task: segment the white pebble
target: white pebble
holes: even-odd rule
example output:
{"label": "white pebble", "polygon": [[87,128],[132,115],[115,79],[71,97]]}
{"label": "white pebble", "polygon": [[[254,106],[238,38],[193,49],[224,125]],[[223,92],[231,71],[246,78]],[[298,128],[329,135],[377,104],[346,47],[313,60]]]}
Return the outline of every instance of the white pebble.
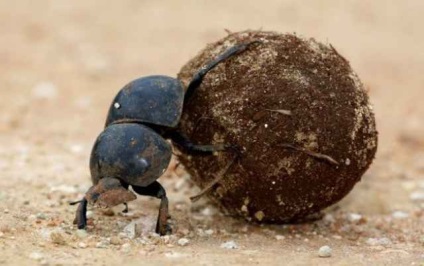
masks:
{"label": "white pebble", "polygon": [[165,256],[166,257],[172,259],[180,258],[188,256],[186,254],[175,252],[168,252],[164,254]]}
{"label": "white pebble", "polygon": [[115,101],[114,106],[117,110],[118,109],[121,107],[120,103],[116,102]]}
{"label": "white pebble", "polygon": [[73,144],[69,146],[69,150],[73,153],[75,154],[79,154],[83,152],[84,150],[84,146],[80,144]]}
{"label": "white pebble", "polygon": [[285,236],[281,235],[277,235],[274,237],[278,240],[284,240],[285,238]]}
{"label": "white pebble", "polygon": [[392,217],[396,219],[405,219],[409,217],[409,214],[405,212],[401,211],[396,211],[392,213]]}
{"label": "white pebble", "polygon": [[238,247],[238,245],[233,241],[228,241],[222,244],[221,245],[220,247],[222,248],[229,249],[237,249]]}
{"label": "white pebble", "polygon": [[43,259],[44,257],[44,255],[42,253],[38,252],[32,252],[29,256],[30,259],[37,260],[39,261]]}
{"label": "white pebble", "polygon": [[50,189],[51,192],[59,192],[65,194],[74,194],[78,192],[75,186],[68,185],[62,184],[58,186],[52,186]]}
{"label": "white pebble", "polygon": [[345,163],[348,167],[351,163],[351,162],[349,158],[348,157],[345,161]]}
{"label": "white pebble", "polygon": [[387,238],[383,237],[385,238],[368,238],[366,242],[368,245],[373,246],[387,246],[391,244],[391,240]]}
{"label": "white pebble", "polygon": [[124,253],[129,253],[131,250],[131,245],[130,243],[126,243],[121,246],[121,251],[126,252]]}
{"label": "white pebble", "polygon": [[215,211],[211,208],[207,207],[205,208],[201,211],[202,216],[203,215],[206,216],[211,216],[215,214]]}
{"label": "white pebble", "polygon": [[320,247],[320,248],[318,252],[318,256],[321,257],[331,257],[332,253],[332,249],[328,246],[327,245],[325,246]]}
{"label": "white pebble", "polygon": [[413,201],[424,201],[424,192],[420,192],[416,191],[418,192],[414,192],[410,194],[410,199]]}
{"label": "white pebble", "polygon": [[325,221],[329,223],[334,223],[336,221],[333,215],[331,214],[326,214],[323,219]]}
{"label": "white pebble", "polygon": [[189,245],[188,244],[190,241],[186,238],[182,238],[177,241],[178,245],[183,246]]}
{"label": "white pebble", "polygon": [[42,82],[33,87],[32,92],[33,96],[39,99],[52,99],[56,97],[58,93],[57,94],[57,89],[55,85],[53,83],[49,82]]}
{"label": "white pebble", "polygon": [[80,248],[84,248],[83,249],[87,247],[87,244],[83,242],[79,242],[81,243],[78,243],[78,247]]}
{"label": "white pebble", "polygon": [[107,248],[108,245],[109,244],[103,241],[101,241],[96,243],[96,248]]}
{"label": "white pebble", "polygon": [[351,213],[347,215],[349,216],[347,217],[349,222],[356,223],[358,222],[362,219],[362,215],[355,213]]}
{"label": "white pebble", "polygon": [[76,236],[77,234],[78,238],[83,239],[87,237],[88,235],[87,231],[85,230],[80,229],[76,231]]}
{"label": "white pebble", "polygon": [[205,233],[208,235],[210,235],[214,234],[214,230],[210,229],[206,230],[205,229]]}
{"label": "white pebble", "polygon": [[133,222],[130,222],[123,230],[124,235],[125,233],[125,237],[129,238],[130,239],[134,239],[136,235],[136,224],[134,220]]}
{"label": "white pebble", "polygon": [[87,211],[86,216],[87,219],[93,218],[93,211]]}
{"label": "white pebble", "polygon": [[47,218],[45,214],[43,213],[37,213],[36,218],[38,219],[45,220]]}
{"label": "white pebble", "polygon": [[183,188],[186,183],[186,180],[184,179],[179,179],[175,182],[174,186],[174,190],[177,191],[179,191]]}

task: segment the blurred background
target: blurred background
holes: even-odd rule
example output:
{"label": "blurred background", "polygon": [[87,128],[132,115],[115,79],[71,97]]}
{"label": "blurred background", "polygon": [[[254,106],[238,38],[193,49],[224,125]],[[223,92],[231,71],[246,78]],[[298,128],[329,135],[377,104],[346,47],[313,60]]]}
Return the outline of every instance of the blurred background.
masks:
{"label": "blurred background", "polygon": [[[393,1],[293,1],[266,0],[260,1],[237,0],[193,1],[162,0],[154,1],[70,1],[66,0],[38,1],[0,1],[0,153],[0,211],[5,210],[0,223],[0,246],[6,252],[2,262],[10,263],[17,259],[11,255],[19,249],[24,262],[32,252],[66,254],[66,248],[58,251],[51,246],[40,247],[32,242],[20,247],[16,244],[17,240],[31,238],[34,243],[41,241],[34,233],[39,227],[16,233],[29,225],[25,218],[43,211],[49,217],[61,217],[69,224],[74,210],[63,202],[76,198],[89,184],[88,159],[92,143],[102,129],[110,102],[120,88],[132,79],[151,74],[176,76],[181,66],[208,44],[226,36],[226,31],[239,31],[249,29],[295,33],[333,45],[351,64],[366,86],[375,111],[380,138],[376,161],[361,182],[341,205],[341,211],[334,214],[359,213],[368,221],[360,240],[352,241],[330,237],[339,234],[327,229],[325,237],[302,242],[303,235],[299,242],[277,243],[261,231],[257,232],[257,245],[270,248],[240,256],[241,252],[220,257],[221,248],[211,249],[208,243],[217,243],[226,237],[221,235],[213,240],[196,242],[184,254],[206,255],[213,262],[243,264],[246,258],[254,262],[270,260],[268,253],[275,249],[273,256],[283,255],[290,260],[314,260],[315,250],[327,237],[342,248],[335,251],[339,260],[348,259],[362,264],[379,258],[382,262],[419,261],[424,241],[423,223],[424,185],[424,91],[424,36],[422,26],[424,22],[424,1],[417,0]],[[367,245],[367,239],[387,237],[391,242],[391,252]],[[87,251],[81,251],[73,259],[86,262],[93,256]],[[164,185],[172,188],[178,181],[174,173],[169,173]],[[171,200],[185,202],[188,196],[173,190]],[[193,217],[187,202],[187,211],[176,215],[182,219]],[[224,220],[222,226],[232,231],[233,220]],[[153,261],[161,261],[159,253],[152,252]],[[16,239],[2,240],[1,233]],[[118,254],[110,254],[111,259],[121,260]],[[193,190],[188,183],[187,189],[191,195]],[[283,254],[278,253],[281,249],[291,251]],[[239,240],[241,246],[253,248]],[[152,214],[157,203],[152,201]],[[175,203],[170,210],[178,211]]]}

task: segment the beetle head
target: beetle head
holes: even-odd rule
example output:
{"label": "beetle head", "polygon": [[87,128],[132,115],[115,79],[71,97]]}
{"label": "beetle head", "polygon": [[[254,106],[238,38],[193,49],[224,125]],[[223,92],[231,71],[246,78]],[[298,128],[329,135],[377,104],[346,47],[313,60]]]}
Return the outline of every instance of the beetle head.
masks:
{"label": "beetle head", "polygon": [[128,190],[124,188],[119,180],[115,178],[110,178],[109,177],[100,179],[98,183],[90,188],[87,192],[85,197],[89,203],[98,207],[102,208],[106,208],[111,207],[137,199],[136,198],[135,194]]}

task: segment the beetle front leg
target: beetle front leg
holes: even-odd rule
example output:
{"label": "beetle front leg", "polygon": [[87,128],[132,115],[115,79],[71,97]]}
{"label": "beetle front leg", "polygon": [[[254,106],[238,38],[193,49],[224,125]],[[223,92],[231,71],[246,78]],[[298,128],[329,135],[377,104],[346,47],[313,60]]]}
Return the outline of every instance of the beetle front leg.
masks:
{"label": "beetle front leg", "polygon": [[79,205],[76,212],[76,216],[73,222],[75,224],[77,224],[78,229],[85,229],[87,225],[87,219],[86,215],[87,209],[87,201],[84,197],[79,203]]}
{"label": "beetle front leg", "polygon": [[129,212],[128,205],[127,203],[123,203],[125,207],[123,211],[122,209],[122,213],[128,213]]}
{"label": "beetle front leg", "polygon": [[161,199],[156,227],[156,232],[160,235],[165,235],[171,233],[171,229],[167,222],[169,215],[168,204],[168,200],[165,189],[156,181],[155,182],[146,187],[132,186],[133,190],[140,195],[146,196],[150,196],[155,197]]}

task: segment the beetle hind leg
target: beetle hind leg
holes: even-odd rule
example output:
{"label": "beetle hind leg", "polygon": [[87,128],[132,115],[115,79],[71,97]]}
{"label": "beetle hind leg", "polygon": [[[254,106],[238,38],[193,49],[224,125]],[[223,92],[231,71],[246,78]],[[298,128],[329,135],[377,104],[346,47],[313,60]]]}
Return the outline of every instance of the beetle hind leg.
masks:
{"label": "beetle hind leg", "polygon": [[208,72],[214,68],[220,63],[233,56],[244,51],[250,47],[253,44],[261,43],[261,41],[257,40],[252,42],[242,43],[231,47],[211,61],[207,65],[202,68],[196,73],[194,75],[192,79],[187,88],[185,95],[184,104],[186,104],[193,94],[196,88],[199,87],[204,77]]}
{"label": "beetle hind leg", "polygon": [[150,196],[155,197],[161,199],[156,227],[156,231],[159,235],[163,235],[170,234],[172,230],[171,229],[167,222],[169,215],[168,204],[168,200],[165,189],[156,181],[155,182],[146,187],[132,186],[133,189],[137,194],[145,196]]}

